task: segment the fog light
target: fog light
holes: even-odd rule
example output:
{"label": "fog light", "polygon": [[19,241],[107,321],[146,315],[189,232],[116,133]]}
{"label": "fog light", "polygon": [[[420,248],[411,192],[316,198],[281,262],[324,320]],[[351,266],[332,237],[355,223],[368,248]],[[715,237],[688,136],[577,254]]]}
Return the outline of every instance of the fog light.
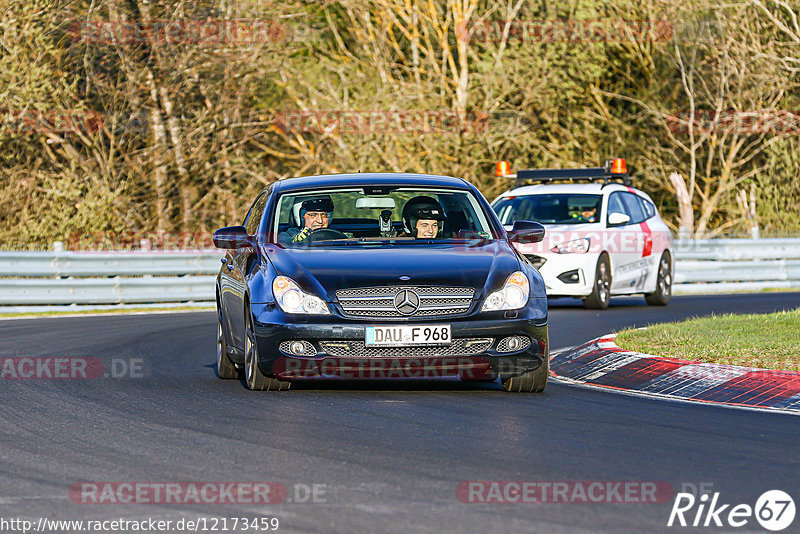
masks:
{"label": "fog light", "polygon": [[317,352],[313,345],[310,342],[301,340],[296,340],[294,341],[284,341],[279,346],[279,350],[285,354],[295,356],[314,357]]}
{"label": "fog light", "polygon": [[580,282],[580,274],[578,269],[562,273],[556,277],[561,281],[566,284],[576,284]]}
{"label": "fog light", "polygon": [[530,339],[525,336],[511,336],[503,339],[498,343],[497,352],[517,352],[526,349],[530,344]]}

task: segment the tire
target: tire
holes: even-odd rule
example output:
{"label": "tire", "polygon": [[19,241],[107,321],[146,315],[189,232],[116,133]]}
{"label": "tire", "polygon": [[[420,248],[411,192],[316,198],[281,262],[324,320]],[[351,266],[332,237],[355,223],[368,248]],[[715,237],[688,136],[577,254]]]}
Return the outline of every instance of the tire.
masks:
{"label": "tire", "polygon": [[607,309],[610,299],[611,273],[609,260],[607,255],[604,252],[599,258],[595,272],[595,279],[592,292],[584,301],[585,307],[591,309]]}
{"label": "tire", "polygon": [[217,357],[216,361],[217,365],[217,374],[219,379],[233,379],[238,378],[239,372],[236,367],[231,361],[227,353],[227,344],[225,338],[221,313],[218,309],[217,351]]}
{"label": "tire", "polygon": [[245,311],[246,315],[245,356],[245,383],[248,389],[256,391],[273,390],[288,390],[291,384],[287,381],[280,380],[266,376],[260,370],[257,364],[258,360],[258,350],[253,329],[251,313],[248,306]]}
{"label": "tire", "polygon": [[549,357],[546,357],[545,360],[539,368],[533,371],[516,376],[503,379],[501,376],[503,389],[508,392],[523,392],[528,393],[532,392],[537,393],[544,391],[546,387],[549,375]]}
{"label": "tire", "polygon": [[672,268],[671,255],[669,251],[664,251],[659,262],[656,286],[656,291],[645,295],[646,304],[657,306],[665,306],[671,301],[671,291],[673,279],[671,269]]}

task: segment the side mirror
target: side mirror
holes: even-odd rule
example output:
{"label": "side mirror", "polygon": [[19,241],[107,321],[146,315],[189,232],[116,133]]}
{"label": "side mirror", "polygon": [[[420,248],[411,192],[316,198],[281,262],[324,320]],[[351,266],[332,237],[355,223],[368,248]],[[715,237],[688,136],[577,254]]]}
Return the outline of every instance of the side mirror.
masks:
{"label": "side mirror", "polygon": [[545,233],[545,228],[541,224],[536,222],[519,220],[514,222],[512,230],[507,233],[510,242],[515,242],[520,244],[541,242],[543,240]]}
{"label": "side mirror", "polygon": [[619,212],[611,212],[608,217],[608,226],[619,226],[624,225],[629,223],[631,219],[629,215]]}
{"label": "side mirror", "polygon": [[243,226],[232,226],[222,228],[215,231],[212,238],[215,246],[222,249],[237,249],[254,245],[252,239],[248,234],[246,230]]}

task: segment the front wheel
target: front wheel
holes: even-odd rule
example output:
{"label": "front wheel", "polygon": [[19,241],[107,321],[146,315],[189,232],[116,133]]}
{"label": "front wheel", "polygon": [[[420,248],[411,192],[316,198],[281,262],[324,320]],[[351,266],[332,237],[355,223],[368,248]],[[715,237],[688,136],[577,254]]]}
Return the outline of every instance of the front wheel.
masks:
{"label": "front wheel", "polygon": [[269,377],[263,374],[258,366],[258,350],[250,310],[246,309],[245,362],[245,381],[248,389],[257,391],[270,390],[288,390],[290,386],[290,382]]}
{"label": "front wheel", "polygon": [[610,296],[611,277],[610,266],[608,257],[605,253],[599,258],[595,272],[595,279],[592,292],[584,301],[586,308],[593,309],[605,309],[609,306]]}
{"label": "front wheel", "polygon": [[503,389],[508,392],[533,392],[537,393],[545,390],[549,375],[549,360],[546,356],[540,367],[533,371],[525,373],[521,375],[508,378],[501,378]]}
{"label": "front wheel", "polygon": [[217,350],[217,374],[220,379],[233,379],[238,377],[238,371],[227,354],[227,345],[224,332],[221,312],[218,310]]}
{"label": "front wheel", "polygon": [[646,302],[650,305],[666,306],[671,301],[672,274],[671,256],[668,250],[663,252],[659,263],[656,287],[656,291],[645,295]]}

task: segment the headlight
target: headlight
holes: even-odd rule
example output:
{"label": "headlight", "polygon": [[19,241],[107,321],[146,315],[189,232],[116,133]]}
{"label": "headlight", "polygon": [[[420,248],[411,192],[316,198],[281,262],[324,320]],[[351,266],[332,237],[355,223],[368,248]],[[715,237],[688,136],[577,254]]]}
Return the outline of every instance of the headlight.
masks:
{"label": "headlight", "polygon": [[580,239],[569,241],[553,247],[550,251],[560,254],[577,253],[587,253],[590,249],[590,238],[583,238]]}
{"label": "headlight", "polygon": [[276,300],[281,310],[287,313],[322,315],[326,315],[330,314],[329,308],[325,302],[317,296],[303,292],[295,282],[289,278],[284,276],[277,276],[273,281],[273,292]]}
{"label": "headlight", "polygon": [[527,277],[522,271],[516,271],[507,280],[503,288],[490,294],[486,299],[482,307],[482,311],[513,310],[522,308],[527,304],[529,297],[529,282]]}

